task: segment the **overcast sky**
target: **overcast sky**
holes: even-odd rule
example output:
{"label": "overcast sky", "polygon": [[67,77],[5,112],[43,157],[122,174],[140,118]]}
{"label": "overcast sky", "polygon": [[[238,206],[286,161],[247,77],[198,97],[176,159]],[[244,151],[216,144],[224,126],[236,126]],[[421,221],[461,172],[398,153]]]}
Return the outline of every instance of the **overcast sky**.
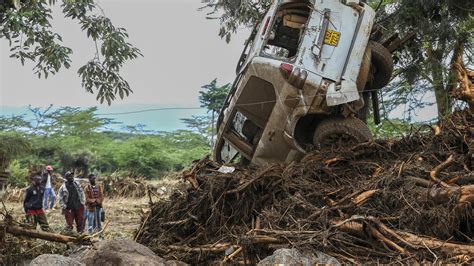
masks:
{"label": "overcast sky", "polygon": [[[116,26],[125,27],[130,35],[130,42],[143,51],[144,57],[128,63],[122,72],[135,92],[123,101],[117,101],[113,104],[157,104],[171,106],[199,106],[197,99],[200,87],[217,77],[219,84],[231,82],[235,75],[235,66],[248,34],[248,30],[243,30],[233,38],[229,45],[217,36],[219,25],[218,20],[205,20],[205,12],[196,10],[203,5],[198,0],[100,0],[99,2],[106,14]],[[9,58],[9,49],[7,41],[0,39],[0,56],[1,60],[0,77],[1,82],[0,97],[0,106],[22,106],[30,104],[34,106],[45,106],[52,104],[59,106],[88,106],[97,105],[94,95],[87,93],[82,89],[76,70],[93,57],[94,49],[93,43],[87,39],[76,22],[64,19],[59,8],[54,8],[54,29],[63,36],[64,43],[74,50],[72,67],[48,78],[39,80],[32,72],[32,65],[22,66],[19,61]]]}

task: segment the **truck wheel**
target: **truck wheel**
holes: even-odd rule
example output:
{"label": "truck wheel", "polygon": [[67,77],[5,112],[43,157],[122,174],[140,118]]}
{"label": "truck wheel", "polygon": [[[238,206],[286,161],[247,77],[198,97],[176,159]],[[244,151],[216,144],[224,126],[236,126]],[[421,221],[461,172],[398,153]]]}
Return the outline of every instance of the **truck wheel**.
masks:
{"label": "truck wheel", "polygon": [[393,59],[391,53],[381,44],[377,42],[371,41],[369,45],[371,49],[372,57],[372,65],[375,69],[373,78],[371,84],[370,89],[380,89],[384,87],[384,86],[388,84],[392,76],[393,70]]}
{"label": "truck wheel", "polygon": [[354,117],[342,118],[344,117],[332,117],[322,121],[316,128],[314,133],[313,142],[314,146],[322,148],[331,147],[349,146],[372,140],[372,135],[369,129],[365,123],[359,119]]}
{"label": "truck wheel", "polygon": [[358,91],[361,92],[365,89],[367,81],[368,81],[371,70],[372,63],[371,60],[371,51],[370,47],[367,47],[365,52],[363,58],[361,65],[356,83],[357,85]]}

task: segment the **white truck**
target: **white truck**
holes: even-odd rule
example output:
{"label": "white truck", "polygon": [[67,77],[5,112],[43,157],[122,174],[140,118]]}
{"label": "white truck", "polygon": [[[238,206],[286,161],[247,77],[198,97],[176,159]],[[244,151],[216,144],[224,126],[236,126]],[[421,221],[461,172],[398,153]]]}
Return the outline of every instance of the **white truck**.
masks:
{"label": "white truck", "polygon": [[375,15],[374,10],[363,1],[339,0],[276,0],[261,21],[254,29],[245,47],[237,66],[237,76],[219,117],[217,125],[218,130],[214,151],[215,160],[223,163],[238,162],[264,165],[269,163],[291,161],[300,158],[310,150],[324,146],[345,144],[349,145],[370,140],[372,136],[364,121],[367,110],[363,95],[370,91],[379,89],[389,82],[394,68],[390,52],[379,43],[369,40]]}

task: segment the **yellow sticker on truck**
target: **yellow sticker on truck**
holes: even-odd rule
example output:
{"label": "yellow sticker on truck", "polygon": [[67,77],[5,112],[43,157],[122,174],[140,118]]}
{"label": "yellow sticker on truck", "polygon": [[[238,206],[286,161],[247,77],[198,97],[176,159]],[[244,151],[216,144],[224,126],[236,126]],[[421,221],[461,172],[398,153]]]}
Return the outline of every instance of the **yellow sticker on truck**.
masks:
{"label": "yellow sticker on truck", "polygon": [[340,32],[331,30],[327,30],[325,35],[324,42],[326,44],[333,46],[337,46],[339,41],[340,36]]}

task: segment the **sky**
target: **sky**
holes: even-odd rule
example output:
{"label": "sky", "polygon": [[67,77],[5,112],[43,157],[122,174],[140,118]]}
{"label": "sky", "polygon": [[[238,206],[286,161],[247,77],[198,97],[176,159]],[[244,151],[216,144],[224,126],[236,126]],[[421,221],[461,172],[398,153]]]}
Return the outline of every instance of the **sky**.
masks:
{"label": "sky", "polygon": [[[243,29],[234,36],[229,45],[218,36],[219,24],[218,20],[206,20],[206,13],[197,9],[203,5],[199,0],[100,0],[98,2],[106,14],[116,26],[125,27],[130,35],[130,42],[140,49],[145,56],[128,63],[123,70],[123,75],[129,82],[134,93],[124,100],[116,100],[111,108],[102,105],[101,111],[114,110],[124,105],[135,106],[141,105],[175,107],[199,107],[198,98],[200,87],[217,78],[219,84],[231,83],[235,75],[235,67],[249,30]],[[9,49],[7,41],[0,39],[0,82],[0,108],[30,105],[40,107],[52,104],[56,106],[78,106],[83,107],[99,105],[94,95],[85,92],[77,75],[77,69],[93,57],[95,49],[93,44],[80,29],[78,23],[62,17],[59,7],[55,7],[53,26],[55,31],[62,35],[65,45],[74,50],[72,67],[68,70],[64,69],[54,76],[50,76],[47,80],[37,78],[32,72],[33,64],[22,66],[19,61],[9,58]]]}

